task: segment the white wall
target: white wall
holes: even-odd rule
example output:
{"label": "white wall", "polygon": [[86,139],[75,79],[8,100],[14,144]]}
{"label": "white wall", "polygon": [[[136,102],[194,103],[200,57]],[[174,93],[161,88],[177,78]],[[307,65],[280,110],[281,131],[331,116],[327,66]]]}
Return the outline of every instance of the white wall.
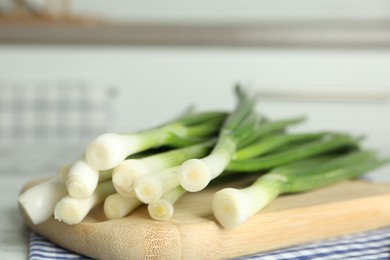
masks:
{"label": "white wall", "polygon": [[[2,45],[0,49],[0,80],[31,81],[42,79],[82,79],[97,85],[104,84],[112,84],[120,89],[112,131],[132,131],[156,125],[178,114],[190,104],[196,105],[199,110],[213,109],[231,109],[235,104],[232,89],[233,83],[240,82],[251,85],[254,89],[283,87],[292,89],[302,87],[309,88],[328,87],[333,89],[358,87],[390,89],[390,50],[335,50],[315,49],[311,50],[293,49],[185,48],[84,47],[22,46],[10,46]],[[325,129],[347,131],[368,136],[366,144],[390,156],[390,104],[352,104],[271,102],[260,100],[259,108],[267,114],[276,117],[284,117],[294,115],[307,114],[309,119],[304,128],[309,129]]]}
{"label": "white wall", "polygon": [[167,48],[63,47],[39,46],[41,47],[7,46],[0,47],[0,78],[78,78],[115,85],[121,87],[118,120],[113,128],[118,129],[138,128],[157,123],[180,112],[189,104],[196,104],[200,109],[213,108],[230,108],[234,103],[234,98],[231,90],[234,83],[241,82],[257,87],[384,87],[390,86],[390,75],[388,71],[390,64],[390,51],[377,51],[349,50],[345,51],[327,50],[250,49]]}
{"label": "white wall", "polygon": [[[200,0],[195,1],[187,0],[167,0],[163,1],[147,0],[83,0],[85,1],[71,0],[71,5],[74,12],[81,14],[88,14],[94,16],[106,17],[110,19],[117,20],[151,22],[155,21],[164,22],[237,22],[279,21],[288,20],[300,21],[307,20],[388,20],[390,13],[390,2],[385,0],[298,0],[294,1],[286,0],[212,0],[214,1]],[[45,2],[44,0],[28,0],[33,3],[39,5]]]}

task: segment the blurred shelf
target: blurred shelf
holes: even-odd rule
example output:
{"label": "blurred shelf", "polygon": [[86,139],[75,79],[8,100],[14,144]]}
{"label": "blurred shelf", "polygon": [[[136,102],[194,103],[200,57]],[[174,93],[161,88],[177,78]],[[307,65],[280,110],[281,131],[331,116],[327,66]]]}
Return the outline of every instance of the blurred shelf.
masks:
{"label": "blurred shelf", "polygon": [[363,48],[390,48],[390,21],[376,22],[293,22],[254,24],[219,24],[215,25],[201,24],[117,24],[92,21],[71,22],[67,21],[59,22],[33,22],[23,21],[19,22],[9,21],[0,17],[0,44],[34,44],[117,45],[162,46],[196,46],[261,47],[290,47]]}

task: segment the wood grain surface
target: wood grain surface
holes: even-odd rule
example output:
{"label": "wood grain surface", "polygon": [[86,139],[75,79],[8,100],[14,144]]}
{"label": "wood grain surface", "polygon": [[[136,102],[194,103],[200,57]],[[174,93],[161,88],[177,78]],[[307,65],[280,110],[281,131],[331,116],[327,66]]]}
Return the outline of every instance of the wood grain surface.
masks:
{"label": "wood grain surface", "polygon": [[[57,221],[52,218],[42,224],[34,225],[24,216],[25,221],[30,228],[55,243],[72,251],[97,259],[224,259],[291,246],[299,244],[342,235],[384,227],[390,225],[390,184],[379,184],[360,180],[344,182],[318,190],[301,194],[285,195],[278,198],[262,211],[258,213],[241,226],[231,229],[225,229],[218,224],[211,211],[211,201],[214,193],[219,187],[210,188],[198,193],[189,193],[176,203],[174,216],[169,222],[160,222],[152,220],[149,216],[146,207],[142,206],[125,218],[114,220],[107,220],[104,215],[101,206],[96,207],[80,224],[70,226]],[[31,187],[34,182],[30,182],[25,188]]]}

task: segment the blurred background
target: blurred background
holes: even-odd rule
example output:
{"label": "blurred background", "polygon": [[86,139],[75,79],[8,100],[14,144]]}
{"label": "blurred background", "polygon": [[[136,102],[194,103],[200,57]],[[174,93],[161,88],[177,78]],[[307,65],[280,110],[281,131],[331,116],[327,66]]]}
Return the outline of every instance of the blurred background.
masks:
{"label": "blurred background", "polygon": [[76,160],[88,142],[99,134],[107,131],[126,132],[151,127],[179,114],[190,105],[195,105],[198,110],[215,109],[232,109],[235,103],[232,88],[234,84],[241,83],[254,89],[259,98],[258,109],[274,118],[304,114],[308,115],[308,122],[298,128],[349,131],[367,136],[366,144],[385,154],[390,154],[390,72],[390,2],[383,0],[301,0],[295,1],[273,0],[159,1],[109,0],[0,0],[0,156],[1,174],[16,172],[22,176],[51,175],[59,165]]}
{"label": "blurred background", "polygon": [[[235,104],[232,87],[237,83],[252,87],[259,100],[257,108],[271,118],[307,115],[308,121],[292,130],[313,129],[344,131],[366,136],[364,145],[390,156],[390,0],[219,0],[209,1],[167,0],[163,1],[143,0],[0,0],[0,189],[6,195],[0,202],[0,259],[27,259],[29,230],[24,228],[16,207],[18,193],[26,182],[42,176],[53,176],[60,165],[77,160],[90,140],[104,132],[130,132],[154,126],[176,116],[193,104],[198,110],[218,109],[231,110]],[[390,182],[388,167],[369,175],[373,180]]]}

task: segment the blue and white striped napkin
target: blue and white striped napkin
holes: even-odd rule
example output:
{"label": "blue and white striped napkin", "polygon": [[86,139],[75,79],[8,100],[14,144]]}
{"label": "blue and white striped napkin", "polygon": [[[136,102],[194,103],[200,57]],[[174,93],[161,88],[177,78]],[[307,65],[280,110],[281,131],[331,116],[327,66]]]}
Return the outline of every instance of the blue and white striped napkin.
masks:
{"label": "blue and white striped napkin", "polygon": [[[238,258],[237,260],[255,259],[266,260],[329,260],[368,260],[372,259],[379,260],[386,260],[390,259],[390,228],[380,229],[321,241],[293,247],[270,252],[255,254]],[[30,243],[30,260],[65,259],[90,259],[90,258],[73,253],[53,244],[37,234],[32,232]]]}
{"label": "blue and white striped napkin", "polygon": [[81,260],[92,259],[87,257],[71,252],[57,245],[52,243],[43,237],[31,231],[30,237],[30,241],[29,250],[30,248],[29,257],[30,260],[44,260],[55,259],[57,260],[64,259]]}

